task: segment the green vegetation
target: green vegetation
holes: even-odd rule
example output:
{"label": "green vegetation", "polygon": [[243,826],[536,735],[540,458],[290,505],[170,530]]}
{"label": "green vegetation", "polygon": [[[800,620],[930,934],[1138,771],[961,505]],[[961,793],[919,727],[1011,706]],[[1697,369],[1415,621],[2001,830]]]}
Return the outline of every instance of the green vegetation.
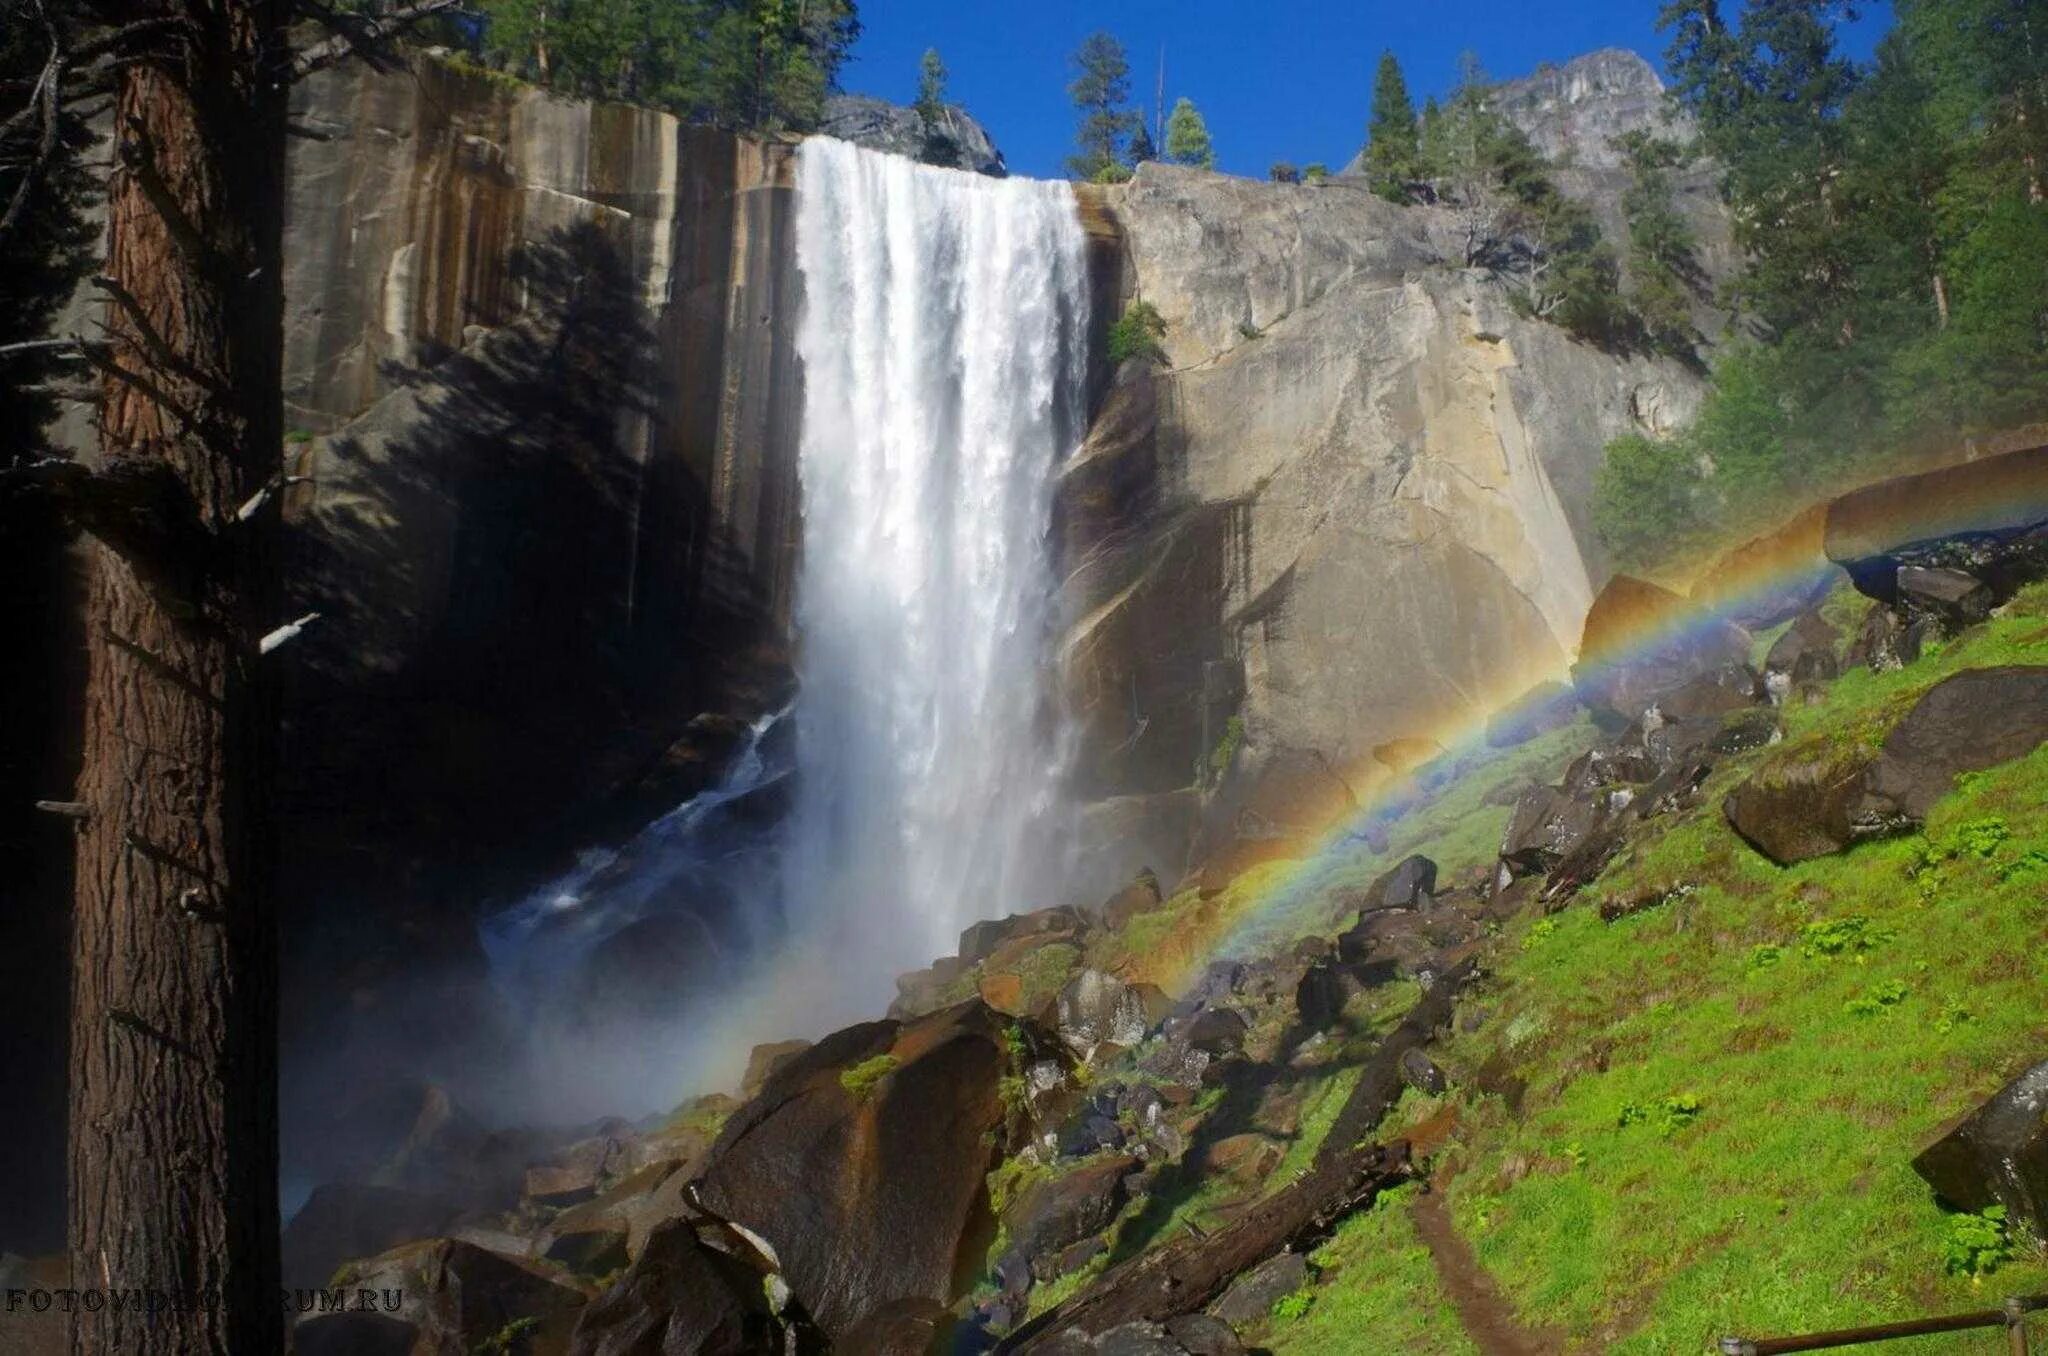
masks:
{"label": "green vegetation", "polygon": [[1276,183],[1297,184],[1301,182],[1301,171],[1290,161],[1277,161],[1269,168],[1268,175],[1269,180]]}
{"label": "green vegetation", "polygon": [[1327,165],[1321,162],[1313,162],[1304,167],[1302,174],[1303,180],[1310,184],[1320,184],[1329,178],[1329,171]]}
{"label": "green vegetation", "polygon": [[1177,100],[1166,122],[1165,155],[1168,162],[1204,169],[1213,169],[1215,160],[1211,139],[1204,119],[1191,101],[1184,97]]}
{"label": "green vegetation", "polygon": [[495,1333],[470,1347],[470,1356],[510,1356],[527,1349],[529,1337],[541,1326],[539,1317],[528,1316],[511,1320]]}
{"label": "green vegetation", "polygon": [[[1208,782],[1220,781],[1234,763],[1244,739],[1244,724],[1241,716],[1233,714],[1226,721],[1223,733],[1209,755],[1207,762]],[[1258,337],[1256,332],[1245,337],[1252,338]]]}
{"label": "green vegetation", "polygon": [[1417,115],[1400,66],[1391,49],[1382,53],[1375,75],[1365,159],[1370,190],[1389,201],[1401,203],[1412,201],[1412,185],[1423,169]]}
{"label": "green vegetation", "polygon": [[[2048,661],[2048,584],[2025,589],[2000,615],[1904,670],[1844,674],[1820,705],[1786,708],[1787,744],[1730,757],[1708,782],[1698,805],[1640,838],[1562,913],[1516,921],[1490,959],[1483,1025],[1454,1033],[1432,1055],[1454,1078],[1443,1100],[1404,1099],[1394,1124],[1448,1109],[1458,1120],[1436,1162],[1455,1224],[1524,1324],[1575,1348],[1644,1353],[1707,1350],[1723,1332],[1796,1332],[1983,1306],[1982,1275],[2017,1294],[2048,1285],[2048,1257],[2011,1237],[2001,1215],[1950,1215],[1909,1165],[1930,1135],[2036,1058],[2044,1037],[2034,955],[2048,919],[2035,863],[2048,859],[2048,750],[1960,779],[1921,833],[1778,869],[1728,830],[1718,804],[1735,782],[1790,750],[1870,748],[1929,686],[1964,668]],[[1390,1349],[1469,1351],[1403,1203],[1412,1188],[1347,1221],[1316,1257],[1323,1270],[1306,1313],[1258,1335],[1276,1353],[1343,1349],[1343,1332],[1384,1332]],[[1495,813],[1464,784],[1396,826],[1390,849],[1318,881],[1301,917],[1329,916],[1319,897],[1404,855],[1470,840],[1470,818]],[[1604,924],[1592,904],[1606,896],[1690,885],[1663,908]],[[1513,1109],[1477,1071],[1505,1067],[1527,1086]],[[1586,731],[1515,775],[1552,778]],[[1937,1353],[1989,1349],[1959,1338],[1924,1340]],[[1504,766],[1462,779],[1496,787]],[[1855,601],[1836,596],[1825,608],[1845,614]]]}
{"label": "green vegetation", "polygon": [[1068,160],[1069,171],[1077,178],[1099,182],[1117,182],[1103,177],[1115,166],[1127,172],[1136,159],[1126,157],[1126,143],[1143,133],[1143,116],[1124,107],[1129,97],[1129,64],[1122,44],[1110,33],[1098,31],[1087,37],[1071,58],[1076,74],[1067,91],[1080,119],[1075,139],[1080,152]]}
{"label": "green vegetation", "polygon": [[1372,1209],[1345,1219],[1332,1237],[1310,1255],[1319,1277],[1312,1304],[1299,1316],[1256,1335],[1258,1343],[1279,1356],[1319,1356],[1323,1353],[1359,1350],[1360,1334],[1371,1334],[1375,1349],[1393,1352],[1427,1352],[1450,1356],[1476,1356],[1477,1349],[1466,1336],[1454,1308],[1442,1292],[1429,1252],[1416,1233],[1411,1210],[1420,1185],[1409,1185],[1382,1194]]}
{"label": "green vegetation", "polygon": [[883,1080],[896,1070],[900,1061],[895,1055],[885,1053],[865,1060],[842,1071],[838,1079],[842,1087],[856,1102],[865,1102]]}
{"label": "green vegetation", "polygon": [[1106,343],[1106,355],[1113,366],[1135,358],[1163,363],[1166,357],[1159,342],[1165,334],[1166,324],[1155,307],[1138,298],[1127,304],[1122,314],[1109,328]]}
{"label": "green vegetation", "polygon": [[937,49],[927,49],[921,58],[918,91],[912,106],[919,120],[921,135],[920,158],[927,163],[950,164],[956,160],[958,149],[945,127],[947,71]]}
{"label": "green vegetation", "polygon": [[477,54],[486,65],[569,95],[616,99],[663,108],[689,120],[742,129],[803,130],[813,127],[861,28],[851,0],[524,0],[482,0],[486,19]]}
{"label": "green vegetation", "polygon": [[1632,178],[1621,203],[1627,227],[1628,306],[1652,343],[1673,353],[1689,353],[1697,339],[1691,320],[1691,303],[1705,290],[1705,278],[1696,258],[1697,242],[1692,228],[1675,205],[1671,175],[1687,159],[1687,152],[1675,143],[1635,130],[1618,141]]}
{"label": "green vegetation", "polygon": [[[1664,10],[1676,96],[1699,120],[1706,149],[1725,167],[1724,189],[1747,265],[1723,301],[1740,308],[1760,342],[1729,346],[1717,361],[1712,392],[1694,425],[1662,444],[1631,438],[1611,446],[1596,505],[1596,525],[1622,565],[1640,572],[1768,525],[1777,508],[1873,475],[1904,455],[2048,415],[2048,211],[2041,167],[2048,158],[2048,46],[2029,30],[2025,7],[1998,0],[1902,0],[1872,63],[1858,67],[1836,51],[1834,25],[1844,6],[1751,0],[1736,18],[1711,0],[1680,0]],[[1660,152],[1636,146],[1637,189],[1630,227],[1637,307],[1668,323],[1671,277],[1635,267],[1668,251],[1672,220],[1656,207]]]}

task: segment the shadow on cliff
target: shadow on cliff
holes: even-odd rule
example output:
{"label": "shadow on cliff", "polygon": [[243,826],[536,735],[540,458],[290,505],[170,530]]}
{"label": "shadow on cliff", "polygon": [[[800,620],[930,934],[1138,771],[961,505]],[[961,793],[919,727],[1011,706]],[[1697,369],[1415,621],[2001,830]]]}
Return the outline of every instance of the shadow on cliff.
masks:
{"label": "shadow on cliff", "polygon": [[[596,223],[562,229],[518,256],[511,288],[519,315],[385,374],[398,390],[318,450],[316,496],[295,504],[291,583],[297,610],[322,613],[293,669],[285,741],[284,881],[297,924],[286,924],[286,1170],[306,1183],[321,1175],[320,1128],[368,1084],[414,1075],[456,1086],[499,1080],[502,1025],[473,929],[479,905],[527,885],[607,828],[595,805],[646,774],[702,702],[731,686],[718,671],[759,638],[763,606],[737,553],[714,532],[708,497],[664,417],[675,405],[662,344],[625,251]],[[339,1086],[327,1070],[359,1070]]]}

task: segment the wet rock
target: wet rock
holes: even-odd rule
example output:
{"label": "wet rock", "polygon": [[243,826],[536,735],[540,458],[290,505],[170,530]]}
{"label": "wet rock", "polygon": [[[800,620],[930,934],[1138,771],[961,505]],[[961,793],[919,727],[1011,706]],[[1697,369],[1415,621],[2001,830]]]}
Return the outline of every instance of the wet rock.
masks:
{"label": "wet rock", "polygon": [[861,1319],[839,1344],[839,1349],[864,1356],[928,1356],[931,1352],[948,1350],[948,1339],[958,1322],[945,1306],[924,1297],[908,1297],[884,1302]]}
{"label": "wet rock", "polygon": [[2007,666],[1963,671],[1933,686],[1888,736],[1868,777],[1871,796],[1915,820],[1923,819],[1935,802],[1950,791],[1960,773],[1982,770],[2026,755],[2048,738],[2048,666]]}
{"label": "wet rock", "polygon": [[928,130],[916,109],[871,96],[837,93],[826,96],[819,133],[885,152],[1000,178],[1007,173],[1004,158],[985,129],[960,105],[942,104],[934,126]]}
{"label": "wet rock", "polygon": [[1780,737],[1781,731],[1776,714],[1768,708],[1752,708],[1732,713],[1723,720],[1705,746],[1708,752],[1725,757],[1768,746]]}
{"label": "wet rock", "polygon": [[755,1045],[750,1051],[740,1088],[741,1101],[749,1100],[758,1093],[769,1077],[784,1063],[810,1046],[811,1042],[804,1039],[793,1039]]}
{"label": "wet rock", "polygon": [[1638,741],[1585,751],[1569,765],[1562,780],[1561,789],[1573,798],[1586,798],[1594,791],[1611,786],[1648,783],[1658,775],[1660,768]]}
{"label": "wet rock", "polygon": [[1037,939],[1041,945],[1057,941],[1070,941],[1084,933],[1085,924],[1078,912],[1072,908],[1061,906],[974,923],[963,931],[959,940],[959,959],[969,965],[986,960],[1007,944],[1023,939]]}
{"label": "wet rock", "polygon": [[1187,1356],[1244,1356],[1245,1349],[1227,1323],[1209,1314],[1197,1313],[1177,1316],[1166,1321],[1164,1327],[1167,1334]]}
{"label": "wet rock", "polygon": [[1519,875],[1545,871],[1572,851],[1596,826],[1603,814],[1599,807],[1589,801],[1573,798],[1555,787],[1535,786],[1522,794],[1503,838],[1499,857]]}
{"label": "wet rock", "polygon": [[540,1252],[541,1256],[583,1274],[601,1276],[626,1265],[629,1260],[627,1250],[627,1231],[623,1225],[602,1219],[584,1219],[565,1227],[559,1221],[551,1226],[545,1247]]}
{"label": "wet rock", "polygon": [[1956,1208],[1976,1212],[1995,1204],[2004,1206],[2010,1222],[2024,1226],[2037,1238],[2048,1237],[2048,1061],[2035,1065],[1959,1121],[1914,1157],[1913,1167],[1943,1201]]}
{"label": "wet rock", "polygon": [[1105,927],[1119,931],[1135,918],[1159,907],[1165,900],[1157,875],[1149,867],[1141,870],[1131,882],[1103,903],[1100,912]]}
{"label": "wet rock", "polygon": [[623,1233],[623,1246],[628,1259],[638,1259],[653,1232],[667,1221],[690,1214],[686,1188],[709,1149],[709,1140],[690,1158],[664,1160],[644,1166],[616,1183],[594,1199],[555,1215],[539,1239],[543,1252],[550,1247],[555,1236],[571,1231],[617,1230]]}
{"label": "wet rock", "polygon": [[[315,1314],[302,1320],[293,1331],[298,1350],[375,1351],[395,1333],[388,1319],[410,1327],[413,1352],[470,1352],[516,1322],[534,1320],[531,1340],[537,1350],[562,1349],[587,1299],[583,1292],[562,1284],[539,1267],[455,1239],[439,1238],[410,1243],[362,1261],[344,1265],[332,1280],[342,1289],[403,1292],[397,1314]],[[364,1324],[366,1317],[388,1321]]]}
{"label": "wet rock", "polygon": [[959,999],[963,981],[971,968],[971,963],[958,957],[941,958],[927,968],[900,976],[895,980],[899,995],[890,1006],[888,1016],[895,1020],[911,1020],[931,1014]]}
{"label": "wet rock", "polygon": [[1091,1057],[1098,1047],[1106,1043],[1126,1048],[1137,1046],[1170,1006],[1162,992],[1152,985],[1134,985],[1103,971],[1085,968],[1062,988],[1056,1000],[1057,1026],[1060,1037],[1083,1059]]}
{"label": "wet rock", "polygon": [[612,1126],[612,1132],[583,1139],[555,1153],[546,1161],[529,1168],[525,1174],[523,1196],[531,1204],[562,1208],[589,1200],[618,1173],[627,1158],[627,1143],[636,1136],[623,1123]]}
{"label": "wet rock", "polygon": [[1418,1048],[1411,1048],[1404,1052],[1399,1061],[1399,1072],[1404,1082],[1417,1091],[1430,1096],[1440,1095],[1448,1089],[1449,1082],[1438,1066]]}
{"label": "wet rock", "polygon": [[1787,675],[1794,688],[1833,681],[1840,672],[1842,636],[1817,608],[1801,614],[1772,645],[1765,658],[1765,672]]}
{"label": "wet rock", "polygon": [[607,1292],[589,1305],[575,1329],[570,1349],[572,1356],[669,1356],[673,1353],[699,1353],[703,1356],[751,1356],[781,1349],[782,1325],[766,1300],[765,1274],[750,1256],[734,1256],[705,1242],[690,1222],[676,1219],[655,1232],[643,1254]]}
{"label": "wet rock", "polygon": [[1240,1333],[1268,1318],[1275,1303],[1308,1283],[1308,1271],[1305,1259],[1297,1253],[1283,1252],[1254,1267],[1237,1278],[1208,1309],[1209,1313],[1227,1323]]}
{"label": "wet rock", "polygon": [[322,1287],[344,1261],[375,1255],[403,1243],[443,1233],[461,1211],[458,1204],[444,1197],[399,1188],[357,1183],[329,1183],[316,1188],[292,1218],[282,1235],[282,1275],[286,1287]]}
{"label": "wet rock", "polygon": [[1021,1255],[1033,1276],[1042,1283],[1061,1273],[1060,1254],[1071,1245],[1101,1233],[1129,1201],[1128,1180],[1140,1165],[1138,1158],[1119,1154],[1091,1160],[1060,1176],[1033,1186],[1004,1217],[1013,1251]]}
{"label": "wet rock", "polygon": [[705,1208],[767,1240],[796,1296],[828,1336],[843,1336],[879,1295],[952,1301],[969,1252],[986,1244],[985,1176],[1000,1152],[1006,1114],[997,1086],[1011,1068],[1006,1039],[1013,1021],[972,1000],[912,1023],[874,1022],[836,1032],[791,1059],[771,1076],[762,1094],[727,1121],[697,1189]]}
{"label": "wet rock", "polygon": [[1417,854],[1410,856],[1377,878],[1367,887],[1361,908],[1367,910],[1379,908],[1425,908],[1436,887],[1438,869],[1436,863],[1428,857]]}
{"label": "wet rock", "polygon": [[1106,1106],[1097,1098],[1083,1104],[1058,1132],[1057,1149],[1062,1158],[1083,1158],[1105,1151],[1121,1149],[1125,1144],[1127,1136],[1112,1107]]}

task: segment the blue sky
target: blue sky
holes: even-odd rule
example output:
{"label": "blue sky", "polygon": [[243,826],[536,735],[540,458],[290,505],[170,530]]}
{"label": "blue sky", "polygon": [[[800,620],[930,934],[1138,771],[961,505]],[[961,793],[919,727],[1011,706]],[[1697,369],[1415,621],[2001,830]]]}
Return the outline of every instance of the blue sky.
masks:
{"label": "blue sky", "polygon": [[[969,0],[861,0],[862,36],[841,81],[847,89],[907,102],[914,96],[919,58],[927,47],[937,47],[951,72],[950,95],[988,126],[1014,173],[1054,177],[1070,152],[1074,118],[1065,94],[1069,53],[1098,27],[1118,35],[1131,55],[1133,93],[1150,105],[1161,44],[1166,47],[1166,100],[1189,96],[1205,114],[1224,172],[1262,176],[1275,160],[1342,166],[1362,143],[1373,71],[1382,48],[1395,50],[1417,100],[1454,84],[1460,51],[1472,49],[1492,76],[1505,78],[1603,46],[1632,47],[1660,65],[1664,41],[1654,25],[1659,0],[1468,0],[1464,3],[1336,3],[1326,0],[1041,0],[1022,5]],[[1886,6],[1875,5],[1844,37],[1850,54],[1865,57],[1890,20]]]}

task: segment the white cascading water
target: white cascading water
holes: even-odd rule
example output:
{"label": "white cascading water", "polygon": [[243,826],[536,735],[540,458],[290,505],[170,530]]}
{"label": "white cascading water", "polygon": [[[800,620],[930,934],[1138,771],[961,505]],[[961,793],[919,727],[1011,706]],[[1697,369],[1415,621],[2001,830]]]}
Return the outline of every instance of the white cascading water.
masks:
{"label": "white cascading water", "polygon": [[[1049,538],[1054,477],[1082,433],[1088,311],[1083,232],[1065,184],[982,178],[813,137],[798,153],[796,251],[805,296],[796,338],[805,379],[799,466],[803,523],[796,609],[799,691],[792,710],[760,720],[719,783],[484,920],[479,932],[495,978],[527,1046],[513,1082],[543,1092],[550,1115],[660,1109],[754,1041],[810,1034],[883,1013],[897,975],[954,952],[960,930],[975,919],[1061,902],[1067,861],[1060,781],[1060,726],[1049,680],[1053,584]],[[654,983],[653,1003],[606,1014],[624,965],[634,983]],[[786,823],[765,831],[746,807],[793,784]],[[689,966],[634,976],[633,960],[680,944]],[[794,721],[793,757],[776,730]]]}
{"label": "white cascading water", "polygon": [[804,532],[797,598],[800,693],[796,716],[799,779],[785,875],[793,939],[820,967],[826,1006],[845,1019],[874,1015],[889,998],[894,975],[953,952],[961,928],[977,918],[1058,902],[1064,839],[1059,818],[1057,723],[1048,701],[1052,579],[1049,536],[1054,476],[1082,432],[1088,308],[1083,236],[1071,190],[1062,183],[987,179],[813,137],[798,155],[796,243],[805,299],[797,338],[805,377],[800,464]]}

